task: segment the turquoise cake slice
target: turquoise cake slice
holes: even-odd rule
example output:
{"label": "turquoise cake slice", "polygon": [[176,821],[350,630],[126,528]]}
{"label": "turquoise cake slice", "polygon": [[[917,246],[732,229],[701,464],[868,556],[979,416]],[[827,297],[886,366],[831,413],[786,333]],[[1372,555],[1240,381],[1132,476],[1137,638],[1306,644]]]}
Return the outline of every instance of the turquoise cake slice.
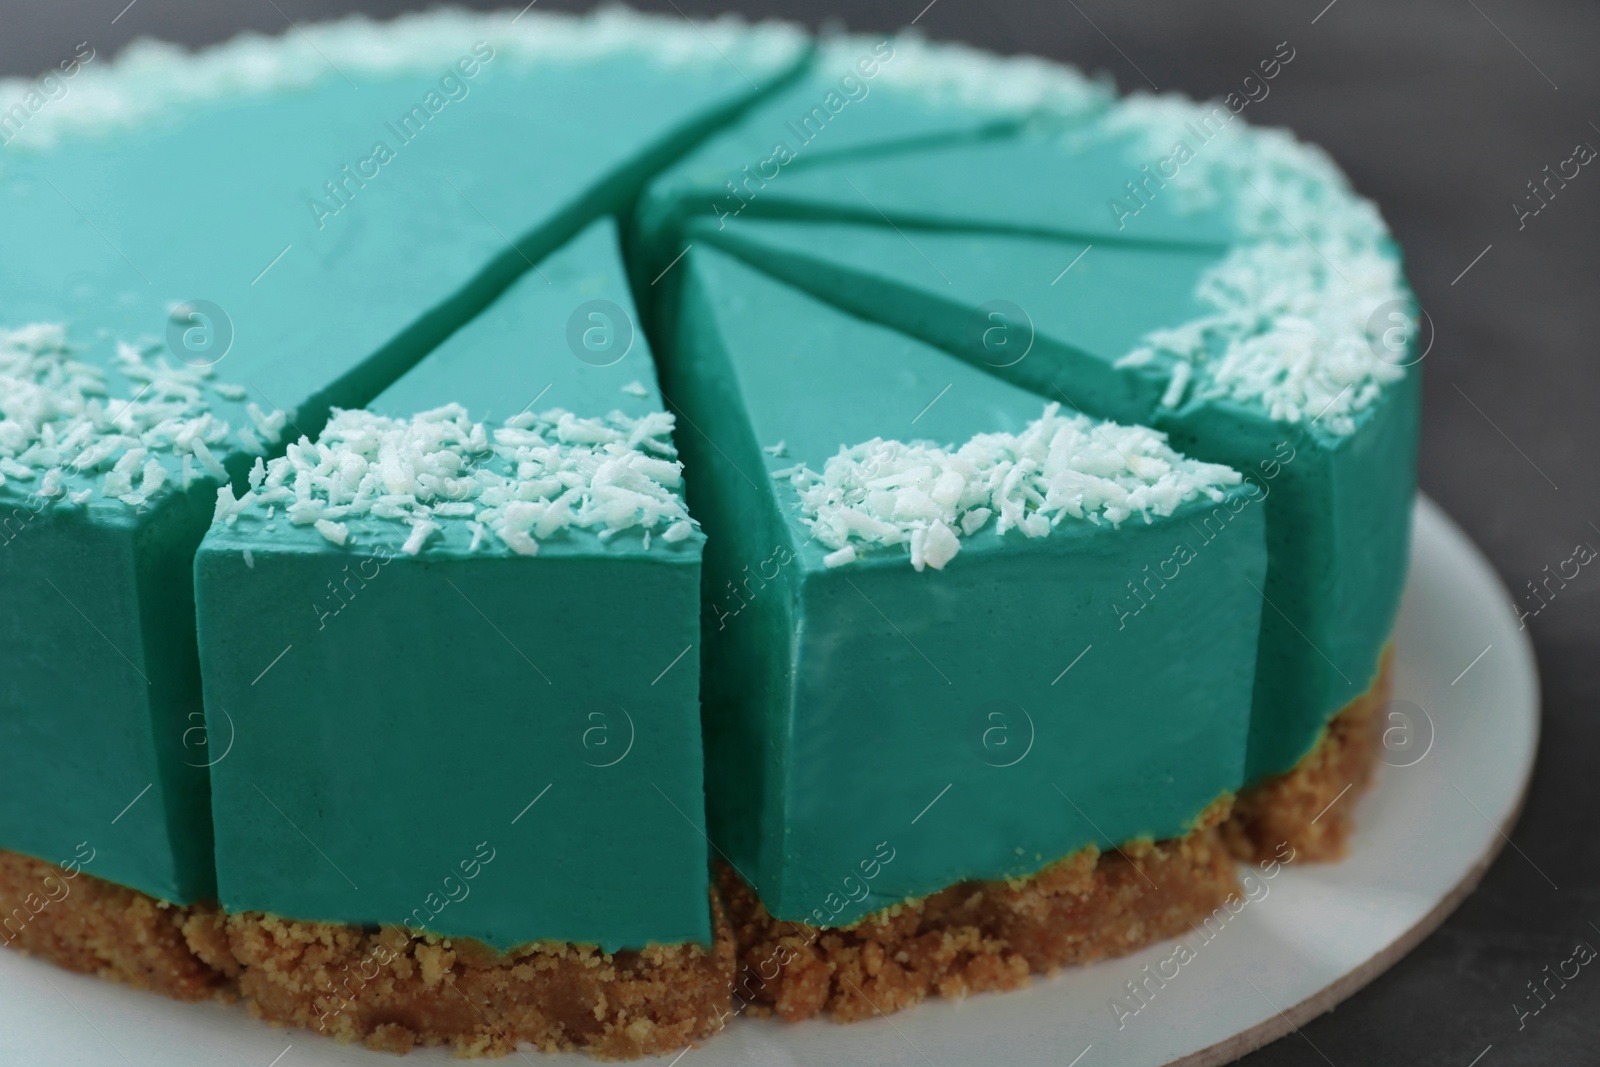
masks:
{"label": "turquoise cake slice", "polygon": [[1272,563],[1268,573],[1248,771],[1252,783],[1291,771],[1317,744],[1332,720],[1375,687],[1403,588],[1420,402],[1415,305],[1401,275],[1399,256],[1376,214],[1319,155],[1267,131],[1229,140],[1230,165],[1211,168],[1212,203],[1254,188],[1281,201],[1287,214],[1238,211],[1232,223],[1241,235],[1228,250],[1179,247],[1145,239],[1071,239],[989,231],[904,230],[878,225],[744,219],[732,224],[702,220],[687,230],[854,312],[914,334],[998,376],[1096,414],[1157,426],[1186,454],[1233,466],[1255,481],[1267,504]]}
{"label": "turquoise cake slice", "polygon": [[0,846],[60,864],[75,856],[92,875],[137,887],[163,900],[188,902],[214,893],[205,767],[208,761],[195,655],[190,567],[222,469],[219,461],[253,425],[268,433],[283,422],[280,414],[231,424],[214,411],[231,405],[211,370],[151,359],[132,346],[122,346],[107,365],[84,360],[60,323],[0,330],[0,634]]}
{"label": "turquoise cake slice", "polygon": [[[233,744],[212,769],[220,903],[230,912],[269,911],[299,919],[401,925],[507,948],[541,939],[593,943],[610,950],[710,938],[698,720],[697,632],[700,537],[682,504],[674,449],[643,334],[627,337],[634,316],[609,220],[555,254],[361,412],[338,412],[316,444],[302,438],[285,457],[258,466],[242,499],[226,488],[196,562],[201,658],[210,733]],[[500,857],[482,880],[437,914],[423,909],[437,871],[451,872],[483,841]],[[568,349],[568,323],[586,307],[608,307],[611,347]],[[442,796],[432,778],[446,767],[470,769],[472,789]]]}
{"label": "turquoise cake slice", "polygon": [[690,252],[666,390],[688,422],[682,437],[692,505],[706,527],[704,704],[711,841],[776,919],[842,928],[886,907],[967,881],[1026,877],[1082,849],[1187,835],[1241,780],[1265,559],[1263,510],[1235,470],[1182,458],[1157,433],[1076,416],[912,339],[847,315],[710,249]]}
{"label": "turquoise cake slice", "polygon": [[1171,360],[1163,356],[1135,369],[1117,365],[1155,329],[1174,329],[1209,313],[1197,292],[1206,273],[1222,260],[1224,252],[1129,244],[1105,244],[989,232],[902,231],[868,224],[752,218],[721,224],[702,218],[688,221],[686,238],[718,246],[780,278],[857,315],[923,339],[1034,392],[1106,418],[1149,422],[1171,382]]}
{"label": "turquoise cake slice", "polygon": [[[911,144],[894,151],[854,152],[793,168],[747,192],[735,180],[736,212],[717,202],[694,206],[719,218],[773,216],[885,223],[909,229],[980,229],[1090,241],[1149,242],[1201,249],[1226,249],[1238,234],[1237,217],[1267,214],[1273,208],[1246,187],[1212,181],[1250,135],[1240,132],[1245,124],[1219,103],[1214,109],[1145,94],[1102,109],[1086,98],[1083,105],[986,137]],[[1032,76],[994,64],[987,77],[1001,99]]]}
{"label": "turquoise cake slice", "polygon": [[[680,945],[656,970],[717,1003],[728,991],[714,954],[699,729],[698,611],[702,539],[682,502],[680,469],[646,341],[637,331],[613,224],[607,219],[552,256],[362,411],[337,411],[316,443],[303,438],[282,458],[256,465],[242,498],[220,489],[215,522],[195,560],[201,661],[210,736],[229,745],[211,767],[219,895],[250,976],[246,988],[273,1018],[361,1036],[425,992],[385,988],[369,974],[292,1011],[283,1004],[311,975],[253,939],[262,929],[382,926],[414,951],[443,937],[465,955],[473,942],[502,960],[499,971],[467,968],[466,981],[498,980],[532,1006],[557,1014],[548,994],[513,972],[529,956],[573,984],[620,951]],[[592,1011],[621,1027],[628,1012],[602,998]],[[504,1022],[519,1040],[547,1041],[549,1033]],[[576,943],[562,955],[537,955],[538,943]],[[556,1041],[582,1036],[563,1019]]]}
{"label": "turquoise cake slice", "polygon": [[676,225],[684,215],[710,212],[721,222],[766,212],[772,197],[781,212],[782,192],[793,175],[826,161],[860,161],[936,145],[970,149],[976,140],[1013,134],[1029,124],[1054,129],[1109,107],[1111,92],[1073,70],[1026,56],[999,58],[953,43],[929,43],[912,34],[880,36],[844,36],[823,40],[802,76],[757,105],[653,180],[639,207],[640,230],[661,265],[678,253]]}
{"label": "turquoise cake slice", "polygon": [[272,40],[251,36],[191,57],[151,44],[77,73],[70,92],[9,138],[0,189],[0,291],[5,293],[7,395],[0,435],[1,584],[10,592],[0,610],[0,847],[58,862],[87,842],[93,873],[179,904],[214,894],[205,769],[209,761],[197,683],[190,569],[217,488],[303,434],[315,435],[333,407],[359,408],[588,221],[622,206],[649,176],[794,68],[809,47],[796,32],[724,22],[701,25],[615,12],[586,17],[437,12],[380,26],[358,19]]}

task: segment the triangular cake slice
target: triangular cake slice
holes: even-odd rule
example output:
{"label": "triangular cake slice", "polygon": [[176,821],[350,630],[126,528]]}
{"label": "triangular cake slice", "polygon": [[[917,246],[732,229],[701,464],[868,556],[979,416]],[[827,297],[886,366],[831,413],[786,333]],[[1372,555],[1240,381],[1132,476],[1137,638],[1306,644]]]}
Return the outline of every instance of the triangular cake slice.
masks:
{"label": "triangular cake slice", "polygon": [[249,36],[192,57],[153,44],[78,73],[70,91],[9,138],[0,190],[0,368],[8,398],[0,425],[0,586],[0,647],[5,647],[4,745],[0,747],[0,846],[58,862],[91,837],[97,850],[91,873],[182,904],[214,893],[190,578],[193,552],[210,518],[216,485],[321,426],[332,406],[360,407],[585,223],[624,204],[646,178],[791,70],[808,48],[795,31],[614,13],[587,16],[435,13],[397,20],[374,48],[372,23],[357,19],[271,39]]}
{"label": "triangular cake slice", "polygon": [[711,841],[776,918],[833,927],[964,880],[1026,876],[1087,846],[1183,835],[1241,782],[1265,556],[1263,511],[1234,470],[1185,460],[1150,430],[1090,421],[903,335],[851,316],[709,248],[688,254],[665,392],[680,412],[691,503],[706,529],[704,694]]}
{"label": "triangular cake slice", "polygon": [[[984,229],[1097,242],[1155,243],[1202,249],[1227,247],[1240,234],[1239,216],[1271,212],[1270,201],[1226,178],[1246,136],[1241,121],[1220,104],[1212,110],[1163,98],[1135,97],[1103,111],[1088,110],[1059,122],[1038,122],[984,139],[918,145],[903,151],[844,155],[783,172],[735,178],[732,198],[691,205],[721,221],[758,215],[869,222],[911,229]],[[1263,187],[1261,196],[1272,197],[1278,189]]]}
{"label": "triangular cake slice", "polygon": [[216,762],[211,769],[220,901],[229,912],[271,911],[299,920],[386,924],[508,948],[539,941],[580,942],[611,950],[710,939],[698,703],[699,558],[703,540],[686,514],[670,431],[609,220],[585,231],[361,412],[337,412],[317,443],[303,440],[251,474],[245,499],[224,495],[196,562],[202,672]]}
{"label": "triangular cake slice", "polygon": [[842,36],[823,41],[803,74],[653,180],[639,210],[642,231],[662,265],[680,250],[669,246],[683,216],[708,212],[723,220],[761,214],[770,188],[782,189],[790,175],[827,163],[860,162],[919,149],[970,145],[978,139],[1012,135],[1030,123],[1050,130],[1086,121],[1110,105],[1110,91],[1073,70],[1026,57],[998,58],[955,43],[929,43],[910,33],[885,36]]}
{"label": "triangular cake slice", "polygon": [[[1267,502],[1273,557],[1267,580],[1249,773],[1252,782],[1290,770],[1314,747],[1329,721],[1373,686],[1396,616],[1405,573],[1419,407],[1414,305],[1400,275],[1399,258],[1367,206],[1341,182],[1322,185],[1318,222],[1288,236],[1259,235],[1225,252],[965,231],[908,230],[882,225],[742,219],[725,225],[707,220],[688,227],[690,239],[716,244],[845,308],[914,334],[991,373],[1095,414],[1145,423],[1170,432],[1175,447],[1196,457],[1233,466],[1257,483]],[[1308,162],[1297,180],[1321,180]]]}
{"label": "triangular cake slice", "polygon": [[1103,244],[992,232],[902,231],[880,225],[750,218],[726,224],[694,219],[686,229],[687,239],[716,245],[784,280],[860,316],[916,336],[1045,397],[1109,418],[1147,423],[1171,381],[1171,361],[1159,358],[1137,368],[1120,368],[1117,363],[1155,330],[1175,328],[1208,312],[1195,293],[1204,272],[1222,260],[1223,252],[1134,245]]}

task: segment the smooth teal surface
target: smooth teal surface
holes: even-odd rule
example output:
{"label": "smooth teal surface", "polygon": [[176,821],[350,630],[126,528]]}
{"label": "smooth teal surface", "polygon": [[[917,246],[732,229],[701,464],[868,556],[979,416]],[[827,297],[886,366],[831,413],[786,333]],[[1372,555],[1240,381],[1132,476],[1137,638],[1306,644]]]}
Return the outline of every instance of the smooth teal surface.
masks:
{"label": "smooth teal surface", "polygon": [[[244,403],[293,413],[288,437],[317,433],[331,406],[361,407],[585,223],[626,203],[646,179],[758,94],[749,80],[774,86],[801,55],[737,55],[736,68],[708,46],[703,61],[667,66],[649,61],[640,50],[526,62],[467,38],[435,68],[361,77],[356,89],[330,68],[311,84],[253,96],[228,95],[170,111],[133,128],[72,135],[46,151],[13,144],[0,153],[0,287],[5,325],[65,321],[85,360],[108,366],[117,341],[164,343],[172,305],[202,299],[221,306],[234,333],[231,347],[172,353],[214,363],[218,380],[247,387],[243,404],[212,397],[213,411],[236,427],[249,425]],[[7,571],[26,576],[0,607],[5,729],[21,742],[0,752],[0,800],[9,812],[56,812],[48,836],[23,819],[0,824],[0,845],[57,860],[81,839],[109,840],[146,807],[168,830],[126,840],[119,867],[93,871],[178,903],[209,894],[204,781],[152,752],[201,709],[194,670],[194,617],[185,578],[142,587],[127,562],[129,538],[142,545],[150,574],[189,574],[213,489],[197,490],[200,512],[170,529],[158,514],[166,502],[105,524],[97,508],[82,521],[32,522],[26,549],[8,544]],[[126,685],[121,658],[103,670],[62,671],[66,643],[98,627],[150,678],[181,679],[152,693]],[[459,56],[476,70],[448,100],[438,90]],[[0,517],[29,504],[27,485],[0,487]],[[179,733],[193,762],[208,761],[201,733]],[[145,782],[156,784],[115,827],[109,821]],[[143,746],[112,742],[92,760],[92,739],[157,737]],[[236,450],[222,456],[236,479],[253,458]],[[36,729],[30,721],[55,709],[64,729]],[[70,591],[93,627],[41,580]],[[82,767],[85,773],[50,777],[49,767]],[[382,141],[390,157],[363,169]]]}
{"label": "smooth teal surface", "polygon": [[1313,747],[1328,719],[1371,686],[1397,613],[1405,576],[1420,411],[1419,368],[1412,366],[1345,438],[1326,433],[1316,426],[1274,422],[1262,410],[1220,401],[1192,401],[1176,412],[1159,407],[1171,364],[1119,369],[1112,365],[1151,330],[1175,326],[1207,312],[1193,296],[1201,275],[1221,254],[1150,246],[1121,246],[990,233],[899,232],[880,226],[745,220],[723,228],[703,221],[689,231],[865,317],[914,334],[997,376],[1100,416],[1151,425],[1170,432],[1174,447],[1196,457],[1233,466],[1258,483],[1266,503],[1271,564],[1266,584],[1248,772],[1251,781],[1289,769]]}
{"label": "smooth teal surface", "polygon": [[1269,605],[1263,611],[1248,765],[1249,781],[1290,769],[1313,747],[1330,718],[1373,685],[1397,616],[1408,561],[1420,412],[1420,374],[1414,365],[1405,379],[1386,388],[1384,398],[1359,416],[1353,434],[1335,437],[1315,427],[1283,425],[1232,404],[1192,405],[1156,419],[1177,448],[1237,467],[1264,492],[1270,564],[1263,594]]}
{"label": "smooth teal surface", "polygon": [[[526,274],[486,312],[466,324],[430,355],[365,406],[371,412],[402,418],[440,405],[440,396],[465,406],[473,420],[499,422],[526,411],[568,410],[588,418],[616,410],[634,419],[661,409],[654,360],[629,289],[615,220],[606,216]],[[642,386],[643,397],[623,390],[635,382]]]}
{"label": "smooth teal surface", "polygon": [[1157,164],[1159,157],[1144,161],[1128,136],[1069,129],[1030,128],[978,141],[928,145],[901,152],[839,157],[760,184],[744,208],[742,217],[767,216],[890,224],[917,229],[981,229],[1088,241],[1156,243],[1203,249],[1224,249],[1235,236],[1231,193],[1222,193],[1215,203],[1198,210],[1182,205],[1176,193],[1156,191],[1132,219],[1112,209],[1112,201],[1128,202],[1127,183],[1153,182],[1140,168]]}
{"label": "smooth teal surface", "polygon": [[954,79],[958,72],[938,68],[971,62],[966,56],[929,51],[926,44],[892,36],[860,36],[829,39],[818,47],[803,74],[653,180],[641,200],[637,217],[662,265],[679,250],[670,246],[682,217],[708,212],[724,223],[761,210],[753,206],[765,199],[769,188],[782,188],[791,174],[818,164],[965,142],[1015,131],[1030,120],[1065,121],[1068,116],[1048,113],[1047,108],[1011,106],[982,98],[960,101],[948,86],[942,94],[933,84],[942,74]]}
{"label": "smooth teal surface", "polygon": [[58,864],[75,854],[94,856],[84,869],[110,881],[136,886],[162,899],[188,902],[214,893],[207,791],[207,755],[192,623],[172,625],[192,615],[190,556],[210,516],[215,491],[199,484],[190,494],[172,492],[138,515],[116,501],[95,501],[84,507],[52,506],[42,499],[12,498],[0,503],[0,658],[0,844]]}
{"label": "smooth teal surface", "polygon": [[1194,296],[1202,273],[1221,259],[1221,252],[1101,244],[995,233],[919,232],[912,236],[881,226],[749,219],[722,226],[703,220],[690,226],[688,233],[733,252],[762,269],[850,311],[956,352],[972,363],[1065,405],[1123,421],[1148,423],[1170,376],[1169,364],[1159,359],[1140,369],[1119,369],[1113,365],[1153,329],[1176,327],[1209,311]]}
{"label": "smooth teal surface", "polygon": [[[1265,558],[1263,510],[1238,489],[1222,505],[1190,505],[1170,519],[1112,527],[1065,521],[1047,538],[980,531],[943,571],[916,572],[902,551],[873,552],[867,561],[830,570],[801,524],[794,491],[768,473],[801,460],[816,469],[841,446],[880,436],[956,443],[982,431],[1018,431],[1043,412],[1041,399],[910,338],[851,317],[716,252],[697,248],[689,254],[667,389],[697,427],[682,434],[692,504],[707,529],[705,703],[711,839],[756,886],[774,916],[834,925],[963,879],[1025,875],[1084,846],[1183,833],[1208,804],[1241,783],[1255,650]],[[1190,559],[1164,580],[1156,571],[1186,543]],[[761,452],[782,440],[787,456]]]}
{"label": "smooth teal surface", "polygon": [[[323,921],[400,924],[507,948],[539,939],[599,944],[607,951],[710,938],[698,691],[696,635],[701,538],[645,546],[637,530],[604,541],[583,530],[548,540],[536,557],[518,557],[493,539],[472,553],[465,520],[446,520],[444,534],[413,559],[397,552],[410,528],[381,518],[352,523],[352,543],[335,547],[309,528],[269,521],[258,511],[208,532],[197,561],[201,654],[210,730],[233,745],[212,769],[220,900],[229,911],[259,910]],[[573,309],[602,298],[633,316],[613,224],[605,219],[547,260],[376,400],[372,409],[398,418],[451,402],[464,403],[475,417],[516,415],[538,392],[587,418],[626,405],[636,415],[661,408],[643,336],[618,364],[596,367],[568,350],[564,333]],[[644,399],[619,392],[631,372],[648,383]]]}

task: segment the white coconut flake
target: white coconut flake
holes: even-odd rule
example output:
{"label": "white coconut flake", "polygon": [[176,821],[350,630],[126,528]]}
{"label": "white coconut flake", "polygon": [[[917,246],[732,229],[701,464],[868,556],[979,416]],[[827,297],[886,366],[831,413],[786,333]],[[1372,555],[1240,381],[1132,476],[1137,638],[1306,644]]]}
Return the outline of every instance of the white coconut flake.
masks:
{"label": "white coconut flake", "polygon": [[782,458],[788,455],[787,441],[781,440],[775,444],[768,446],[763,446],[763,451],[775,458]]}
{"label": "white coconut flake", "polygon": [[[1026,55],[1002,57],[958,43],[928,42],[912,31],[891,39],[892,50],[876,78],[890,90],[911,92],[941,108],[961,108],[1007,117],[1025,117],[1033,113],[1072,118],[1101,109],[1114,100],[1114,91],[1104,83],[1092,81],[1075,68]],[[852,36],[826,43],[817,64],[821,75],[854,74],[857,61],[878,51],[881,38]]]}
{"label": "white coconut flake", "polygon": [[631,396],[643,398],[649,396],[649,391],[643,383],[637,380],[634,380],[621,387],[621,391],[626,394]]}
{"label": "white coconut flake", "polygon": [[858,558],[854,546],[847,545],[825,555],[823,561],[826,566],[830,568],[844,565],[853,562]]}
{"label": "white coconut flake", "polygon": [[0,474],[21,482],[38,482],[38,495],[47,499],[63,495],[66,478],[89,479],[102,495],[138,508],[166,487],[181,457],[181,485],[186,488],[193,481],[193,461],[198,461],[215,480],[226,480],[226,473],[211,447],[226,449],[231,427],[211,413],[203,395],[213,372],[210,367],[176,366],[125,343],[117,346],[114,372],[133,386],[130,397],[111,396],[111,371],[75,359],[63,324],[37,323],[14,328],[0,327]]}
{"label": "white coconut flake", "polygon": [[326,519],[319,519],[314,522],[314,529],[333,545],[343,546],[349,541],[349,529],[347,525]]}
{"label": "white coconut flake", "polygon": [[[1387,230],[1374,204],[1356,194],[1333,161],[1319,148],[1299,142],[1286,130],[1253,128],[1218,101],[1199,103],[1174,94],[1135,93],[1107,113],[1104,130],[1128,138],[1130,167],[1174,158],[1176,146],[1185,145],[1190,156],[1155,192],[1187,212],[1213,207],[1226,195],[1240,242],[1200,278],[1196,296],[1212,313],[1175,328],[1153,332],[1117,364],[1126,367],[1148,364],[1159,355],[1168,357],[1174,371],[1162,405],[1173,409],[1188,400],[1226,398],[1263,407],[1273,419],[1290,423],[1315,422],[1323,431],[1340,436],[1354,432],[1357,416],[1381,397],[1384,387],[1403,378],[1405,371],[1391,361],[1379,333],[1394,324],[1380,309],[1391,304],[1415,318],[1416,310]],[[1136,233],[1138,218],[1127,219],[1127,228]]]}
{"label": "white coconut flake", "polygon": [[522,414],[496,427],[470,421],[463,406],[452,404],[402,420],[365,412],[336,410],[316,443],[301,437],[282,457],[261,463],[251,476],[251,504],[270,516],[276,507],[283,506],[294,524],[312,525],[325,535],[358,519],[409,527],[402,551],[417,555],[448,522],[465,522],[474,552],[491,536],[517,554],[537,555],[539,542],[578,528],[609,538],[627,530],[656,531],[669,544],[690,537],[695,527],[681,498],[681,469],[671,437],[673,416],[659,411],[635,420],[616,411],[602,418],[581,418],[559,408],[542,414]]}
{"label": "white coconut flake", "polygon": [[961,538],[973,536],[996,514],[1001,535],[1014,529],[1029,537],[1045,536],[1062,521],[1118,524],[1138,515],[1146,522],[1173,514],[1183,504],[1203,497],[1219,502],[1225,488],[1241,484],[1241,475],[1229,467],[1192,460],[1169,448],[1165,435],[1147,428],[1097,422],[1079,414],[1061,414],[1059,404],[1051,404],[1019,434],[979,434],[958,447],[877,439],[842,450],[827,460],[820,475],[801,464],[783,473],[798,494],[804,519],[816,540],[833,550],[823,558],[829,568],[849,564],[869,546],[906,546],[914,569],[943,569],[959,552]]}
{"label": "white coconut flake", "polygon": [[231,486],[225,485],[218,487],[213,519],[213,524],[228,522],[234,516],[236,507],[238,503],[233,494]]}
{"label": "white coconut flake", "polygon": [[402,547],[402,551],[409,555],[417,555],[431,535],[439,529],[438,525],[426,519],[414,519],[411,523],[411,532]]}

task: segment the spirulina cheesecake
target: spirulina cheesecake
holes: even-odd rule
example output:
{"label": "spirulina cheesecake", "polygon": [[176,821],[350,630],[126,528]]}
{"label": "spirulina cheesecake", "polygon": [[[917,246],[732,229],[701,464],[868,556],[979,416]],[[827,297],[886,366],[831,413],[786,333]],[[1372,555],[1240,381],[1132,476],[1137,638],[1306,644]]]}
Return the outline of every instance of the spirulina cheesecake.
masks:
{"label": "spirulina cheesecake", "polygon": [[1416,355],[1391,327],[1414,308],[1383,222],[1323,155],[1279,131],[1249,130],[1233,104],[1114,94],[1070,69],[903,37],[810,39],[785,26],[533,12],[342,22],[188,55],[154,44],[81,66],[66,97],[34,109],[24,83],[1,87],[0,246],[0,938],[55,962],[185,998],[242,996],[259,1016],[396,1051],[431,1043],[487,1055],[527,1046],[625,1056],[680,1050],[746,1009],[848,1020],[942,995],[996,989],[1177,934],[1235,892],[1235,859],[1337,858],[1350,831],[1348,787],[1365,783],[1406,556],[1419,401]]}

